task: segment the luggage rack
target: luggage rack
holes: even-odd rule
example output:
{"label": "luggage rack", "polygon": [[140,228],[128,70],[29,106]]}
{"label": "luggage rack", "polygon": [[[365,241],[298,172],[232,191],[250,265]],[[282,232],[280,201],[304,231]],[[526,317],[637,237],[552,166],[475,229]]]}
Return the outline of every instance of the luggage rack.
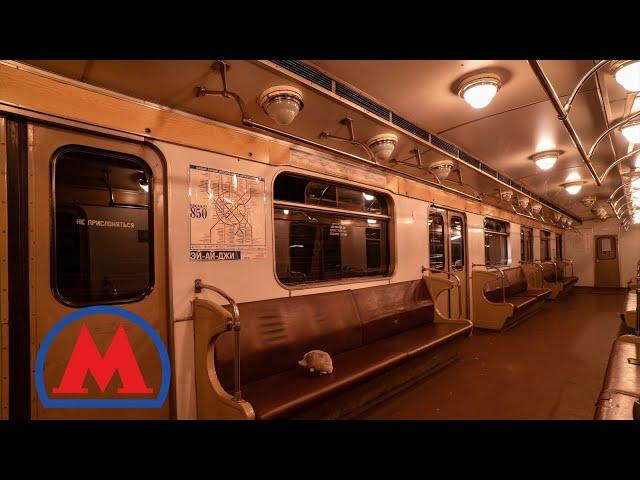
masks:
{"label": "luggage rack", "polygon": [[[616,129],[624,126],[633,121],[640,119],[640,111],[628,115],[606,129],[593,143],[587,152],[569,118],[569,114],[574,100],[580,90],[586,83],[593,76],[606,65],[614,60],[603,60],[594,65],[578,82],[564,104],[563,104],[549,79],[542,69],[537,60],[528,60],[529,64],[558,114],[558,119],[562,121],[574,145],[578,151],[592,178],[599,188],[607,176],[615,167],[624,161],[629,159],[640,152],[640,148],[636,148],[613,161],[605,170],[601,176],[597,173],[592,163],[593,158],[598,146],[606,138]],[[625,186],[630,185],[631,181],[622,185],[609,197],[608,202],[619,221],[623,219],[619,210],[632,202],[628,202],[618,210],[612,203],[614,196]],[[626,221],[621,222],[624,229],[627,231],[632,221],[631,215]],[[632,172],[631,177],[640,178],[637,172]],[[596,74],[595,79],[600,89],[599,79]],[[625,191],[623,198],[628,195]]]}

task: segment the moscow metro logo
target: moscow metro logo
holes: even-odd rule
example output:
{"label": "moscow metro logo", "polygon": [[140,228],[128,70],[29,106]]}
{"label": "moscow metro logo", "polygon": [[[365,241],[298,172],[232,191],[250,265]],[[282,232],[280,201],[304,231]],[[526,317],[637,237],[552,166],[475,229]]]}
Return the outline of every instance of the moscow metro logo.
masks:
{"label": "moscow metro logo", "polygon": [[[170,360],[164,343],[153,327],[137,314],[115,306],[94,306],[75,311],[65,317],[55,325],[47,335],[41,345],[36,360],[35,379],[36,389],[44,408],[161,408],[168,394],[170,379]],[[134,349],[122,323],[119,324],[105,351],[101,353],[85,322],[87,318],[98,314],[106,314],[119,317],[134,324],[142,330],[157,352],[161,369],[161,379],[159,387],[150,386],[145,379]],[[85,319],[74,343],[60,379],[54,382],[53,388],[45,386],[44,370],[46,357],[52,346],[61,333],[72,323]],[[89,390],[85,385],[89,375],[93,378],[100,394],[105,393],[109,385],[116,381],[115,376],[119,376],[120,384],[115,390],[115,398],[89,398]]]}

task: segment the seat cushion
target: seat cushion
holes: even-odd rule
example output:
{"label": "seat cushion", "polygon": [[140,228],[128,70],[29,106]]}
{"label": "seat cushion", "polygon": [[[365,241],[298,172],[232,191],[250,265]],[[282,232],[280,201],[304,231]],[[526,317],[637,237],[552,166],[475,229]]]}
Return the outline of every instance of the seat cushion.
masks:
{"label": "seat cushion", "polygon": [[551,293],[551,289],[528,289],[518,293],[514,297],[530,297],[541,298],[546,299]]}
{"label": "seat cushion", "polygon": [[[316,349],[327,351],[332,356],[362,345],[362,326],[350,290],[243,303],[239,304],[241,331],[241,372],[243,383],[251,383],[260,379],[294,368],[306,352]],[[233,386],[234,341],[232,332],[224,332],[217,340],[215,350],[215,358],[216,368],[222,385],[228,392]]]}
{"label": "seat cushion", "polygon": [[406,330],[422,326],[426,323],[434,321],[434,308],[424,281],[418,280],[353,290],[352,294],[362,322],[363,332],[363,343],[367,344],[389,336],[394,335]]}
{"label": "seat cushion", "polygon": [[514,296],[514,297],[507,298],[507,303],[512,303],[514,306],[514,312],[517,312],[521,310],[525,310],[531,308],[535,304],[541,300],[537,297]]}
{"label": "seat cushion", "polygon": [[602,390],[604,392],[613,391],[638,396],[640,396],[640,366],[629,363],[628,358],[640,359],[640,341],[633,341],[636,337],[629,335],[625,335],[615,341],[611,352]]}
{"label": "seat cushion", "polygon": [[471,334],[471,324],[430,324],[403,332],[337,355],[333,359],[334,370],[332,374],[319,376],[307,372],[302,366],[243,386],[243,397],[251,403],[256,413],[256,418],[265,419],[287,418],[349,388],[395,367],[411,358],[418,356],[454,339]]}
{"label": "seat cushion", "polygon": [[562,280],[563,286],[568,286],[574,284],[578,281],[578,277],[573,276],[571,277],[564,277]]}

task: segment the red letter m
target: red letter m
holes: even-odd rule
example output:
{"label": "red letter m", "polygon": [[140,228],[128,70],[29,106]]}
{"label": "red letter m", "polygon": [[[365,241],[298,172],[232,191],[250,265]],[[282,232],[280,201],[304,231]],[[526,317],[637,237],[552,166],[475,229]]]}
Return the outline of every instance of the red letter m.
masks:
{"label": "red letter m", "polygon": [[132,350],[127,336],[122,326],[119,326],[103,358],[100,353],[87,327],[83,325],[59,386],[53,389],[53,394],[87,394],[89,389],[82,387],[88,371],[91,373],[103,393],[117,369],[123,386],[118,388],[117,392],[127,394],[148,394],[153,393],[153,389],[147,387],[143,378],[138,364]]}

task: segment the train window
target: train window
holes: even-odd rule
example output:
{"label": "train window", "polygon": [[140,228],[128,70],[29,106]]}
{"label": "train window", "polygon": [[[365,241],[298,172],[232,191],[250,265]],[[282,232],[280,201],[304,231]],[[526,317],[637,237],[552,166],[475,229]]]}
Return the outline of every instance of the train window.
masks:
{"label": "train window", "polygon": [[485,250],[485,263],[488,265],[508,265],[508,242],[509,236],[508,227],[508,223],[497,220],[486,218],[484,222]]}
{"label": "train window", "polygon": [[540,256],[541,260],[546,261],[551,260],[550,249],[550,232],[541,230],[540,234],[541,234],[540,238],[541,246]]}
{"label": "train window", "polygon": [[464,266],[464,254],[463,231],[463,222],[462,218],[453,215],[450,220],[450,237],[451,259],[451,265],[454,270],[461,270]]}
{"label": "train window", "polygon": [[53,173],[54,218],[52,286],[55,293],[63,303],[79,306],[135,301],[149,294],[153,284],[153,242],[151,198],[152,177],[150,167],[141,159],[134,156],[80,146],[68,146],[58,151],[55,157]]}
{"label": "train window", "polygon": [[563,239],[561,234],[556,234],[556,259],[563,259]]}
{"label": "train window", "polygon": [[533,261],[533,234],[532,229],[522,226],[521,229],[521,261],[529,263]]}
{"label": "train window", "polygon": [[445,251],[444,228],[444,223],[443,214],[435,212],[429,215],[428,225],[429,237],[429,266],[432,268],[443,270],[445,265]]}
{"label": "train window", "polygon": [[388,275],[390,269],[388,205],[384,195],[342,186],[323,181],[290,174],[280,174],[274,182],[274,214],[276,273],[281,282],[286,285],[292,285],[339,280],[350,278]]}

